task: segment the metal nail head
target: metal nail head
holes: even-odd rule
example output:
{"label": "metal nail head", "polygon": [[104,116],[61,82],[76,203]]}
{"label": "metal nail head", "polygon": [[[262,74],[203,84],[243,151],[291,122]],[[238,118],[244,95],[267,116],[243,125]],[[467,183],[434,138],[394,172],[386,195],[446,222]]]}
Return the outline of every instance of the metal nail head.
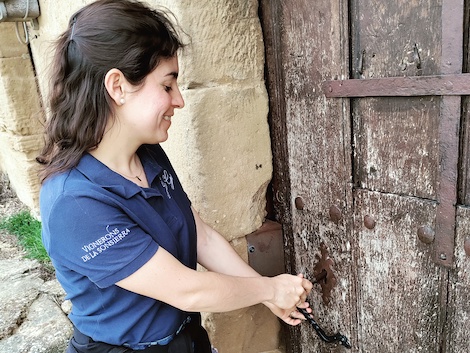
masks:
{"label": "metal nail head", "polygon": [[426,244],[429,244],[433,242],[435,237],[435,233],[433,229],[430,226],[424,225],[420,227],[419,227],[417,232],[419,240],[422,242]]}
{"label": "metal nail head", "polygon": [[300,197],[296,197],[295,200],[295,206],[297,210],[303,210],[305,206],[305,204],[302,198]]}
{"label": "metal nail head", "polygon": [[364,218],[364,224],[366,228],[371,229],[371,230],[375,228],[376,223],[374,219],[371,216],[367,215]]}

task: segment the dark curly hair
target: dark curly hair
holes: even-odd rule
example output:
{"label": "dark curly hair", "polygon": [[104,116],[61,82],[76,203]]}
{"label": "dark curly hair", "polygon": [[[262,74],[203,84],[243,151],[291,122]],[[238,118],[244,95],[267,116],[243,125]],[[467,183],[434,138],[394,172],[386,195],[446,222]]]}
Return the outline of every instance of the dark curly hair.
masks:
{"label": "dark curly hair", "polygon": [[55,174],[63,172],[76,166],[85,152],[96,147],[103,137],[108,118],[113,116],[111,99],[105,88],[104,79],[107,72],[113,68],[118,68],[132,85],[140,85],[148,74],[152,72],[162,59],[171,58],[184,46],[166,11],[151,9],[139,1],[133,0],[99,0],[82,8],[71,17],[68,29],[57,39],[52,67],[49,102],[49,114],[45,128],[45,146],[36,160],[42,165],[40,176],[42,181]]}

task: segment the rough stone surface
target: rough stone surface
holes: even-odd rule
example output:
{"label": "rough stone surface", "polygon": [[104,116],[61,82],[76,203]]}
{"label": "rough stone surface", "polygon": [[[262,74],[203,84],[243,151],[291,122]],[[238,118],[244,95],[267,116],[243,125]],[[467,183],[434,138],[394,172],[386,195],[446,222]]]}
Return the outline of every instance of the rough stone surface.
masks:
{"label": "rough stone surface", "polygon": [[[2,230],[0,236],[0,353],[63,353],[72,332],[72,326],[61,306],[68,308],[64,299],[64,292],[49,270],[36,261],[25,258],[25,253],[17,246],[15,237]],[[0,218],[7,217],[23,209],[24,205],[17,200],[3,181],[1,186],[0,207]]]}
{"label": "rough stone surface", "polygon": [[22,201],[33,210],[37,210],[38,201],[39,181],[37,174],[35,159],[42,143],[42,131],[39,95],[32,62],[27,47],[17,41],[13,23],[0,23],[0,169],[9,175],[13,187]]}
{"label": "rough stone surface", "polygon": [[0,58],[18,57],[24,54],[28,55],[28,50],[26,46],[17,45],[19,44],[18,40],[16,36],[15,23],[3,23],[0,32],[1,37],[0,44]]}
{"label": "rough stone surface", "polygon": [[[168,153],[189,196],[203,219],[215,228],[229,240],[249,234],[260,227],[264,221],[265,211],[266,190],[272,174],[272,167],[267,120],[253,116],[253,111],[267,115],[268,109],[264,94],[265,90],[259,87],[221,86],[217,88],[182,91],[186,102],[185,110],[177,111],[172,121],[173,126],[169,133],[169,140],[162,145]],[[183,141],[191,141],[193,135],[194,143],[181,146]],[[215,116],[207,112],[218,112]]]}
{"label": "rough stone surface", "polygon": [[[253,307],[247,308],[226,313],[215,314],[203,316],[203,324],[211,334],[213,345],[218,349],[220,353],[250,353],[269,352],[275,347],[280,347],[279,334],[281,327],[279,322],[265,306],[260,304]],[[233,330],[234,323],[239,327],[243,327],[243,330]]]}

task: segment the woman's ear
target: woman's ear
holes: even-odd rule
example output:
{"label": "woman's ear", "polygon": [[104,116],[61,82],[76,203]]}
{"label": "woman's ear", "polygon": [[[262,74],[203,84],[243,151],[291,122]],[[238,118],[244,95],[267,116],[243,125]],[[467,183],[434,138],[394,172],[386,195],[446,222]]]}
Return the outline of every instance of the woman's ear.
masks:
{"label": "woman's ear", "polygon": [[113,68],[107,72],[104,82],[106,90],[110,96],[119,107],[125,103],[125,90],[126,80],[123,74],[119,69]]}

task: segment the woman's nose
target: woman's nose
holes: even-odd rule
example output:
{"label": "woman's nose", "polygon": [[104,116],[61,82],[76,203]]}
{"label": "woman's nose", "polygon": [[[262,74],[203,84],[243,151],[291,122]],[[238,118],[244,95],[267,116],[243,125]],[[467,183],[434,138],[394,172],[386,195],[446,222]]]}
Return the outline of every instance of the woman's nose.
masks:
{"label": "woman's nose", "polygon": [[180,109],[184,107],[185,103],[181,93],[179,89],[178,88],[175,95],[173,98],[173,106],[177,107],[175,108],[180,108]]}

